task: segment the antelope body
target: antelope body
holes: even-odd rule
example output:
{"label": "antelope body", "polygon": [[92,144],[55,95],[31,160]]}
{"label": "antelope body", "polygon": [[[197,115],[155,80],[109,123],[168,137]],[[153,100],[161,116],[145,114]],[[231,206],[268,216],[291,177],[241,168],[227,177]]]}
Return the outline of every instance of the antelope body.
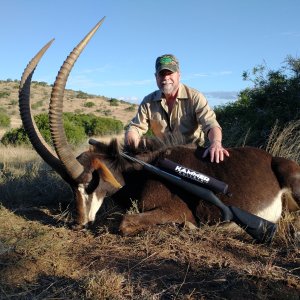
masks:
{"label": "antelope body", "polygon": [[[19,98],[20,111],[23,124],[33,146],[38,153],[70,186],[73,192],[77,210],[77,223],[81,226],[85,226],[94,221],[97,213],[107,195],[111,195],[121,203],[130,198],[139,200],[140,214],[125,215],[119,228],[122,234],[132,234],[154,225],[172,222],[182,223],[187,221],[196,225],[199,221],[217,222],[221,219],[218,209],[202,201],[160,179],[148,174],[139,167],[122,159],[120,153],[125,150],[113,139],[108,145],[100,142],[94,144],[92,148],[76,157],[68,143],[65,134],[62,121],[64,89],[70,72],[76,60],[88,42],[103,22],[103,18],[80,43],[72,51],[60,69],[52,90],[49,111],[49,118],[51,133],[55,151],[48,146],[39,132],[32,117],[30,106],[30,87],[32,74],[39,61],[52,42],[51,40],[30,62],[24,72],[20,83]],[[226,157],[224,161],[218,164],[210,162],[202,157],[204,149],[183,145],[174,145],[155,147],[151,144],[150,150],[138,153],[139,158],[155,165],[158,158],[165,157],[180,164],[223,181],[229,185],[229,190],[233,197],[218,195],[225,204],[233,205],[273,222],[277,222],[281,215],[283,206],[282,201],[282,195],[288,192],[292,195],[293,210],[299,209],[300,201],[300,168],[298,164],[288,159],[274,157],[262,150],[249,147],[228,149],[231,157]]]}

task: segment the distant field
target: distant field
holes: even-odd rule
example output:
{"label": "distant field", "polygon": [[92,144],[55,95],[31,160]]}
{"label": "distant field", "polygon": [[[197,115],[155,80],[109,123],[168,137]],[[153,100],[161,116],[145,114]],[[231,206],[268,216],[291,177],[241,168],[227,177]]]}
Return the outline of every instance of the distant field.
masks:
{"label": "distant field", "polygon": [[[125,125],[130,121],[137,111],[137,105],[122,101],[119,101],[115,99],[108,98],[104,96],[99,96],[87,94],[81,91],[66,90],[64,100],[64,112],[70,112],[87,114],[91,113],[97,116],[114,118],[121,121]],[[15,128],[21,126],[21,122],[18,105],[18,92],[19,82],[11,81],[0,81],[0,107],[11,117],[11,128]],[[41,83],[33,82],[31,89],[31,101],[32,111],[34,115],[36,114],[48,112],[49,103],[51,91],[51,86]],[[0,139],[7,129],[0,128]]]}

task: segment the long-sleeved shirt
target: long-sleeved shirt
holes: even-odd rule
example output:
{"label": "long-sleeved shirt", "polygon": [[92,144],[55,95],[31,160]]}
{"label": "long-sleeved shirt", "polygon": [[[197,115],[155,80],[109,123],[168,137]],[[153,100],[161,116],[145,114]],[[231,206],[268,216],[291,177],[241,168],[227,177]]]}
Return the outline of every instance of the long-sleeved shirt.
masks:
{"label": "long-sleeved shirt", "polygon": [[165,98],[162,92],[158,90],[146,96],[141,103],[135,116],[130,123],[127,131],[135,130],[141,136],[151,129],[156,137],[163,138],[166,133],[167,134],[179,132],[185,139],[187,143],[196,143],[200,145],[204,145],[205,136],[211,128],[216,127],[222,128],[217,121],[214,111],[210,108],[204,95],[198,91],[185,85],[180,83],[177,97],[171,112],[170,113]]}

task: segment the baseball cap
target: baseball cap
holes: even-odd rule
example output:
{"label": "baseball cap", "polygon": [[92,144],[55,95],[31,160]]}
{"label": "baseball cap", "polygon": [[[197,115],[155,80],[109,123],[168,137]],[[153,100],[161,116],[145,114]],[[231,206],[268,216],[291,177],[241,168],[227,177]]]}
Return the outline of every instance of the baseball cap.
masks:
{"label": "baseball cap", "polygon": [[170,54],[166,54],[161,56],[160,56],[156,59],[155,70],[156,68],[156,73],[158,73],[162,70],[166,69],[172,71],[170,72],[175,72],[179,71],[179,64],[178,60],[174,55]]}

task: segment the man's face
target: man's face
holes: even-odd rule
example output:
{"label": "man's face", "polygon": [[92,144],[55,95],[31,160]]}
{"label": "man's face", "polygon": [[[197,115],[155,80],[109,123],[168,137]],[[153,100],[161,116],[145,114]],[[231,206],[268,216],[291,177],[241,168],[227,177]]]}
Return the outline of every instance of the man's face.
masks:
{"label": "man's face", "polygon": [[164,69],[166,70],[161,70],[159,73],[155,74],[158,88],[166,95],[170,95],[174,96],[178,90],[180,78],[180,72],[174,72]]}

